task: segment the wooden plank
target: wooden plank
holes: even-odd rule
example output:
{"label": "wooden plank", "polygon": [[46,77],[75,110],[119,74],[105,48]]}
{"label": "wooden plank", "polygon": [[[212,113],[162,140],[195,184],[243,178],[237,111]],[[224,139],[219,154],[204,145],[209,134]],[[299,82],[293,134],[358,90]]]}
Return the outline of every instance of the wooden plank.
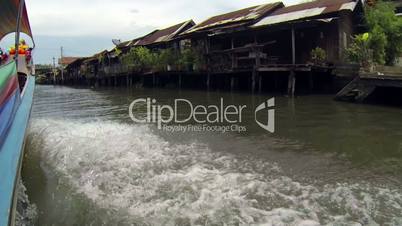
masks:
{"label": "wooden plank", "polygon": [[402,81],[400,80],[395,80],[373,79],[369,79],[361,78],[360,82],[363,84],[368,85],[372,85],[384,87],[391,87],[402,88]]}
{"label": "wooden plank", "polygon": [[210,51],[209,54],[230,53],[228,52],[244,52],[257,48],[262,48],[267,45],[274,44],[276,43],[276,39],[275,41],[271,41],[263,43],[256,44],[252,44],[240,47],[234,48],[229,49],[221,50]]}
{"label": "wooden plank", "polygon": [[348,83],[345,87],[336,94],[335,99],[336,100],[350,99],[351,98],[351,94],[352,90],[356,89],[358,86],[360,78],[359,77],[355,77],[352,81]]}
{"label": "wooden plank", "polygon": [[311,71],[311,67],[308,66],[304,67],[296,67],[296,68],[293,66],[262,66],[258,68],[258,71],[265,72],[283,72],[294,71],[309,72]]}
{"label": "wooden plank", "polygon": [[294,68],[288,67],[260,67],[259,69],[258,67],[258,71],[263,72],[275,72],[273,71],[281,72],[286,71],[290,71]]}

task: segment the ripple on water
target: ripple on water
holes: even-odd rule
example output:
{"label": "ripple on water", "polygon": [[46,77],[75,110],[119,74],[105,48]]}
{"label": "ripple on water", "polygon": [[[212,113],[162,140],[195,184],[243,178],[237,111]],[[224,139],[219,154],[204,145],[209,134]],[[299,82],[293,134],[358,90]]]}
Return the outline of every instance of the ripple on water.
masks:
{"label": "ripple on water", "polygon": [[238,159],[234,156],[212,152],[207,145],[201,143],[183,144],[172,144],[156,135],[146,126],[132,125],[102,122],[84,123],[39,119],[33,122],[31,128],[31,147],[41,155],[42,161],[66,177],[77,192],[84,194],[91,200],[102,208],[116,209],[127,214],[133,223],[148,225],[322,225],[402,225],[402,196],[400,191],[381,188],[364,184],[334,184],[323,186],[300,183],[285,176],[274,162]]}

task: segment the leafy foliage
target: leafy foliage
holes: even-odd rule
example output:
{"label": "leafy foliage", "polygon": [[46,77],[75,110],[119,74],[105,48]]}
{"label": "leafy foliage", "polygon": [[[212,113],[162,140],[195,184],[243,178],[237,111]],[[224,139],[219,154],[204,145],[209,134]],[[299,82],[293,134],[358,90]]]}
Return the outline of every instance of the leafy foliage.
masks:
{"label": "leafy foliage", "polygon": [[327,57],[326,52],[325,50],[319,47],[317,47],[311,51],[311,58],[314,64],[323,64],[326,60]]}
{"label": "leafy foliage", "polygon": [[127,66],[131,70],[138,72],[143,72],[149,70],[163,71],[167,70],[168,66],[177,68],[181,70],[192,70],[194,66],[199,67],[204,62],[202,56],[198,50],[193,48],[186,48],[180,52],[173,49],[165,49],[153,52],[149,49],[145,47],[136,47],[131,49],[128,53],[121,56],[120,59],[123,65]]}
{"label": "leafy foliage", "polygon": [[155,63],[156,63],[156,69],[162,71],[167,70],[168,65],[169,66],[172,67],[177,66],[178,57],[179,57],[177,52],[175,50],[168,48],[170,49],[164,49],[157,53],[155,53],[156,59],[157,59]]}
{"label": "leafy foliage", "polygon": [[121,57],[121,61],[123,65],[127,66],[132,70],[139,72],[141,72],[147,70],[152,69],[155,64],[156,58],[155,54],[151,52],[148,48],[142,47],[136,47],[134,48],[133,48],[127,53],[122,56]]}
{"label": "leafy foliage", "polygon": [[118,56],[123,52],[117,47],[115,47],[114,52],[115,50],[115,55]]}
{"label": "leafy foliage", "polygon": [[393,65],[396,59],[402,52],[402,18],[395,16],[395,7],[394,3],[381,1],[380,0],[372,7],[367,7],[365,14],[370,35],[369,42],[369,46],[373,51],[373,59],[375,63],[382,64]]}
{"label": "leafy foliage", "polygon": [[353,40],[349,48],[346,49],[346,53],[350,61],[360,63],[362,66],[367,67],[372,63],[372,52],[370,49],[370,37],[369,33],[366,33],[362,34],[353,36]]}
{"label": "leafy foliage", "polygon": [[98,63],[101,64],[105,64],[107,62],[108,58],[107,54],[102,54],[98,55]]}
{"label": "leafy foliage", "polygon": [[178,61],[179,65],[183,68],[187,69],[191,67],[195,62],[196,57],[194,52],[193,49],[189,48],[185,48],[187,49],[182,50]]}
{"label": "leafy foliage", "polygon": [[196,48],[194,48],[188,47],[181,51],[180,55],[179,56],[178,63],[182,69],[192,70],[194,67],[199,68],[200,68],[205,64],[203,54],[202,56],[201,51]]}

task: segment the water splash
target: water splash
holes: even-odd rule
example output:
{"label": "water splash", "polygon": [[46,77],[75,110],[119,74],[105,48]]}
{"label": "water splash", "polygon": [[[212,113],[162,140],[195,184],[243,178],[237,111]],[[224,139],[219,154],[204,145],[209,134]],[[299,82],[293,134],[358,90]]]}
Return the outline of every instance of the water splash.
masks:
{"label": "water splash", "polygon": [[398,190],[385,189],[365,184],[331,184],[322,187],[314,184],[304,184],[291,179],[283,174],[277,164],[256,159],[238,159],[235,155],[222,154],[202,143],[180,144],[172,144],[156,135],[146,126],[131,125],[108,122],[83,123],[40,119],[33,122],[30,131],[30,148],[39,153],[45,165],[59,173],[70,182],[77,192],[83,194],[102,208],[115,210],[127,215],[127,221],[136,225],[323,225],[402,225],[402,193]]}
{"label": "water splash", "polygon": [[20,180],[19,179],[18,184],[17,209],[15,223],[16,226],[24,226],[33,225],[36,220],[38,216],[37,208],[35,204],[30,203],[28,196],[26,192],[26,188],[22,181]]}

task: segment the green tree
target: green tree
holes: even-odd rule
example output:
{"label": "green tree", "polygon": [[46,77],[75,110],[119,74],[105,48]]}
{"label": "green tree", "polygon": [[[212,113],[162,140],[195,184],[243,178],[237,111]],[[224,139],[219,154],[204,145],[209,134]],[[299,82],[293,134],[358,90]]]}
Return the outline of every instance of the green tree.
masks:
{"label": "green tree", "polygon": [[366,7],[365,13],[367,24],[369,29],[370,37],[369,42],[369,46],[373,51],[373,59],[375,63],[382,64],[393,65],[398,56],[402,53],[402,18],[395,16],[395,7],[394,3],[386,2],[380,0],[372,7]]}
{"label": "green tree", "polygon": [[153,69],[157,56],[156,54],[151,52],[148,48],[144,47],[136,47],[134,48],[133,48],[127,53],[122,56],[121,55],[121,60],[122,64],[127,66],[132,70],[136,71],[137,72],[141,72],[147,70]]}
{"label": "green tree", "polygon": [[198,70],[203,66],[205,65],[205,59],[200,49],[195,47],[188,47],[184,49],[183,49],[179,55],[178,62],[178,63],[181,67],[181,69],[188,70],[193,70],[195,65],[195,69]]}
{"label": "green tree", "polygon": [[156,68],[157,66],[158,70],[167,70],[168,65],[172,67],[177,65],[178,57],[178,53],[174,50],[170,48],[166,49],[164,49],[157,53],[156,52],[156,57],[157,59],[155,63],[156,63]]}

